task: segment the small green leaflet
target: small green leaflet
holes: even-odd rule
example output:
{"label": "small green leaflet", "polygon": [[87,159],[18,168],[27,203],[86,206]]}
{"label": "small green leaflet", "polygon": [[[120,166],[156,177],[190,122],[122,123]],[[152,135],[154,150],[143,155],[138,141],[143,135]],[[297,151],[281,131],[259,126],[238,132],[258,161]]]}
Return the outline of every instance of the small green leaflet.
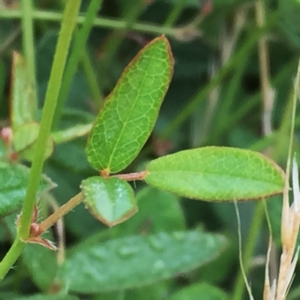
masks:
{"label": "small green leaflet", "polygon": [[[21,165],[2,163],[0,161],[0,216],[4,216],[21,209],[23,202],[25,198],[26,192],[29,176],[29,168]],[[40,180],[39,193],[50,189],[56,186],[50,179],[43,175]]]}
{"label": "small green leaflet", "polygon": [[83,201],[92,215],[105,224],[109,226],[113,226],[126,220],[136,213],[138,209],[136,203],[136,201],[133,190],[127,182],[118,178],[103,178],[98,176],[94,176],[82,181],[81,188],[84,195],[84,199]]}

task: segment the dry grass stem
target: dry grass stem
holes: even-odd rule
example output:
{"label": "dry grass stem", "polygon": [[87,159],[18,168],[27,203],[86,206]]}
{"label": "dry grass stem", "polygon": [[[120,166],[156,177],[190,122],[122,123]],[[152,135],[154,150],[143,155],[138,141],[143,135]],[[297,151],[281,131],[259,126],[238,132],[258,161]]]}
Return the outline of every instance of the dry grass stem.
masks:
{"label": "dry grass stem", "polygon": [[[261,87],[262,91],[263,109],[262,126],[264,135],[268,135],[272,133],[272,113],[274,105],[275,93],[274,89],[270,86],[270,72],[269,59],[268,46],[266,36],[263,36],[259,39],[258,44],[259,57],[260,75]],[[257,0],[255,4],[256,14],[256,21],[258,27],[263,27],[265,23],[265,13],[264,4],[263,0]]]}
{"label": "dry grass stem", "polygon": [[282,252],[280,264],[278,283],[277,289],[276,300],[281,300],[285,299],[293,276],[299,252],[299,248],[295,251],[297,239],[299,231],[300,219],[300,198],[299,187],[298,168],[296,160],[294,158],[293,163],[292,176],[293,190],[294,200],[291,206],[289,207],[288,193],[288,189],[286,187],[284,198],[282,218],[282,226],[281,230],[282,238]]}
{"label": "dry grass stem", "polygon": [[[62,218],[58,220],[55,227],[58,239],[57,244],[57,261],[60,266],[64,261],[65,259],[65,244],[64,223],[63,218]],[[55,199],[52,196],[48,195],[47,199],[49,204],[55,213],[59,208],[59,206]]]}
{"label": "dry grass stem", "polygon": [[[275,281],[274,287],[270,288],[270,279],[268,270],[269,264],[269,259],[267,259],[264,293],[264,300],[285,300],[292,281],[293,280],[295,268],[298,260],[299,250],[299,246],[296,250],[296,246],[300,223],[300,195],[299,188],[298,167],[295,158],[293,161],[292,174],[293,194],[294,200],[291,206],[289,204],[289,186],[286,184],[284,193],[282,215],[281,231],[282,253],[280,259],[280,264],[277,285]],[[268,256],[269,258],[270,247],[268,250]],[[276,293],[275,292],[275,285],[276,285]]]}

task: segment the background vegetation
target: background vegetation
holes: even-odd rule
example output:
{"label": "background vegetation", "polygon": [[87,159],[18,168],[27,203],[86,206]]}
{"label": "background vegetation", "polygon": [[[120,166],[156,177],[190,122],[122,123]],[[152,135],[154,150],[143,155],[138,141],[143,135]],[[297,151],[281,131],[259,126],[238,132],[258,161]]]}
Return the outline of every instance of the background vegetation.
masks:
{"label": "background vegetation", "polygon": [[[127,64],[146,43],[158,35],[165,34],[170,41],[175,61],[174,77],[164,102],[153,134],[140,154],[126,171],[133,172],[140,169],[149,160],[178,150],[210,145],[218,145],[245,148],[263,152],[284,167],[286,162],[291,110],[289,96],[296,70],[300,43],[297,18],[300,6],[296,1],[272,1],[216,0],[208,1],[186,0],[103,0],[95,19],[89,19],[93,24],[86,44],[83,37],[74,41],[72,50],[84,43],[78,66],[74,63],[76,74],[72,77],[72,69],[65,79],[70,80],[70,86],[63,80],[59,104],[54,119],[54,130],[90,124]],[[206,289],[215,291],[215,298],[210,295],[208,299],[242,299],[243,284],[238,261],[237,224],[233,205],[188,200],[147,188],[140,182],[135,187],[141,206],[135,221],[129,221],[109,230],[90,215],[83,206],[78,206],[64,218],[65,248],[71,248],[86,239],[102,242],[135,234],[198,228],[224,234],[228,240],[228,248],[215,260],[189,273],[144,287],[80,296],[84,299],[207,299],[198,296]],[[0,6],[0,127],[9,125],[9,102],[10,96],[12,53],[15,49],[23,54],[30,69],[40,109],[43,105],[61,20],[64,1],[37,0],[33,1],[2,1]],[[60,289],[52,282],[55,271],[55,260],[64,260],[64,250],[56,253],[40,247],[28,246],[17,266],[1,284],[0,299],[13,299],[38,292],[53,293]],[[45,202],[50,202],[53,208],[58,204],[62,204],[79,192],[80,181],[94,174],[85,157],[86,135],[63,143],[56,144],[43,172],[58,185]],[[245,266],[248,272],[255,299],[261,299],[264,277],[265,256],[269,234],[264,219],[263,209],[259,202],[247,202],[239,204],[241,220]],[[270,264],[276,271],[280,244],[279,228],[281,213],[281,197],[272,197],[268,202],[275,244],[274,257]],[[8,251],[11,241],[7,225],[16,218],[14,214],[9,221],[4,221],[1,231],[1,258]],[[299,299],[299,276],[295,276],[289,299]],[[91,1],[82,1],[81,14],[85,13]],[[55,240],[59,243],[63,234],[53,230]],[[47,205],[41,204],[41,212],[47,215]],[[295,148],[296,153],[300,145],[296,135]],[[84,19],[79,17],[77,21],[79,29]],[[296,129],[300,124],[300,117],[296,117]]]}

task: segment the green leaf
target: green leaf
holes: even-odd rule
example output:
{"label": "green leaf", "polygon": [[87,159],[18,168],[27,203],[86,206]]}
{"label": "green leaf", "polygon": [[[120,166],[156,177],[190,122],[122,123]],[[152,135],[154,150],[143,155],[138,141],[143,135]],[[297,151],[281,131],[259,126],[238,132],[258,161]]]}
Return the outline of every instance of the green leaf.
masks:
{"label": "green leaf", "polygon": [[19,53],[15,52],[13,54],[13,63],[12,67],[13,75],[11,97],[11,112],[10,116],[11,120],[11,125],[13,130],[18,127],[26,123],[35,121],[36,112],[37,108],[37,104],[35,103],[33,94],[34,92],[32,83],[29,80],[28,72],[25,60]]}
{"label": "green leaf", "polygon": [[[224,281],[232,275],[231,271],[235,268],[237,255],[238,255],[238,248],[236,234],[236,230],[233,235],[226,233],[225,237],[230,241],[230,243],[226,250],[221,253],[216,259],[210,262],[201,268],[193,274],[193,278],[204,278],[208,282],[215,285],[219,284]],[[234,223],[235,219],[233,216],[232,223]],[[215,204],[220,204],[219,202]],[[231,207],[233,205],[230,203]]]}
{"label": "green leaf", "polygon": [[[36,143],[40,126],[38,123],[33,122],[31,123],[27,123],[22,125],[15,129],[13,137],[13,143],[15,151],[19,154],[20,158],[25,160],[32,161],[33,160],[36,147]],[[46,151],[45,158],[47,158],[51,155],[53,151],[54,145],[53,141],[51,137],[49,137]]]}
{"label": "green leaf", "polygon": [[61,294],[51,295],[36,294],[36,295],[31,296],[27,296],[23,297],[13,298],[13,300],[79,300],[79,298],[75,296]]}
{"label": "green leaf", "polygon": [[[27,186],[29,177],[29,168],[25,167],[26,166],[4,163],[0,163],[0,216],[8,215],[9,214],[20,209],[21,209],[26,193]],[[40,181],[39,193],[46,190],[49,190],[55,186],[51,180],[45,176],[43,176]]]}
{"label": "green leaf", "polygon": [[13,299],[13,300],[17,299],[20,295],[18,293],[14,292],[10,291],[12,292],[6,291],[8,292],[3,291],[3,293],[1,290],[0,294],[0,298],[1,300],[8,299]]}
{"label": "green leaf", "polygon": [[298,17],[300,12],[300,2],[297,0],[283,1],[285,0],[279,0],[278,3],[281,18],[280,20],[280,24],[283,30],[287,37],[293,44],[299,48],[300,46],[300,29],[299,31],[300,22]]}
{"label": "green leaf", "polygon": [[5,159],[6,151],[7,151],[6,146],[4,143],[2,139],[0,139],[0,160],[3,159]]}
{"label": "green leaf", "polygon": [[132,217],[121,226],[116,227],[122,236],[126,235],[135,234],[142,232],[147,234],[161,232],[159,231],[170,232],[184,230],[185,228],[185,219],[178,197],[174,194],[152,188],[148,186],[140,191],[137,195],[137,203],[138,201],[139,212]]}
{"label": "green leaf", "polygon": [[85,173],[90,174],[91,170],[90,164],[88,162],[84,150],[86,143],[86,139],[80,138],[75,140],[61,144],[55,145],[55,150],[51,158],[51,162],[54,162],[57,168],[60,169],[59,173],[63,169],[72,171],[73,175],[75,173],[79,174],[80,173]]}
{"label": "green leaf", "polygon": [[141,286],[143,287],[127,290],[125,291],[124,296],[124,300],[147,300],[162,299],[166,299],[166,295],[170,294],[169,293],[169,286],[171,282],[170,281],[162,281],[150,286]]}
{"label": "green leaf", "polygon": [[33,144],[37,139],[38,134],[39,130],[39,124],[35,122],[31,122],[33,123],[29,123],[23,124],[15,129],[14,131],[13,140],[14,149],[17,153],[27,148]]}
{"label": "green leaf", "polygon": [[3,108],[4,100],[3,102],[4,98],[4,93],[6,78],[6,73],[5,66],[3,62],[3,61],[0,60],[0,104]]}
{"label": "green leaf", "polygon": [[[201,8],[199,7],[201,7],[201,3],[199,1],[195,0],[185,0],[185,5],[189,7]],[[169,4],[171,3],[172,5],[176,5],[177,1],[175,0],[164,0],[161,2],[165,2]]]}
{"label": "green leaf", "polygon": [[224,248],[226,244],[226,240],[223,236],[196,231],[182,232],[166,233],[162,232],[148,236],[134,236],[112,240],[102,243],[91,245],[87,243],[86,247],[81,246],[68,257],[59,272],[59,277],[65,286],[71,291],[82,293],[92,293],[115,290],[120,290],[155,283],[178,275],[192,270],[206,263],[216,257]]}
{"label": "green leaf", "polygon": [[103,108],[99,114],[92,129],[86,149],[88,159],[92,167],[98,170],[103,170],[114,173],[120,171],[130,164],[137,155],[148,138],[154,126],[161,104],[169,85],[173,71],[173,59],[168,41],[163,35],[155,39],[143,48],[136,56],[124,71],[115,88],[106,100]]}
{"label": "green leaf", "polygon": [[92,127],[92,125],[90,124],[79,124],[81,125],[76,125],[70,128],[51,133],[51,137],[53,138],[54,142],[58,144],[60,143],[64,143],[68,141],[70,141],[74,139],[88,134],[90,131]]}
{"label": "green leaf", "polygon": [[101,293],[94,297],[93,300],[101,300],[105,299],[112,300],[149,300],[166,299],[166,295],[170,294],[169,293],[170,280],[168,281],[164,281],[151,285],[147,286],[143,286],[139,288],[136,288],[128,290],[117,291],[107,292]]}
{"label": "green leaf", "polygon": [[[22,253],[22,266],[25,267],[27,272],[31,279],[40,290],[44,291],[48,291],[53,281],[56,274],[57,268],[57,253],[39,245],[27,244],[25,248]],[[15,227],[16,214],[12,214],[2,219],[5,223],[6,233],[9,232],[11,237],[15,240],[16,234],[16,225]],[[38,205],[39,209],[39,219],[45,219],[48,212],[46,203],[43,202],[44,199],[41,199]],[[43,234],[43,238],[53,240],[53,236],[50,230],[49,232]]]}
{"label": "green leaf", "polygon": [[225,292],[218,288],[207,283],[201,283],[199,284],[195,284],[181,290],[179,292],[168,298],[170,300],[200,300],[198,299],[205,300],[224,300],[229,299],[228,295]]}
{"label": "green leaf", "polygon": [[89,210],[95,217],[108,226],[113,226],[122,222],[128,219],[138,210],[134,193],[130,185],[125,181],[118,178],[103,178],[99,176],[94,176],[82,181],[81,188],[84,195],[84,199],[83,201]]}
{"label": "green leaf", "polygon": [[[272,197],[266,201],[268,212],[269,217],[272,230],[272,239],[276,244],[279,247],[281,247],[281,229],[282,209],[283,203],[282,196],[276,196]],[[299,238],[299,233],[298,235],[298,240]]]}
{"label": "green leaf", "polygon": [[[44,291],[48,291],[52,284],[54,280],[57,270],[57,253],[48,249],[37,244],[27,244],[25,248],[22,253],[22,257],[24,265],[25,265],[32,280],[40,290]],[[46,233],[42,237],[53,241],[53,237],[52,234]]]}
{"label": "green leaf", "polygon": [[278,165],[263,155],[253,151],[234,148],[212,146],[183,151],[156,159],[149,163],[147,167],[148,174],[144,178],[147,183],[157,188],[173,192],[177,194],[185,197],[210,201],[245,200],[262,198],[283,192],[285,174]]}

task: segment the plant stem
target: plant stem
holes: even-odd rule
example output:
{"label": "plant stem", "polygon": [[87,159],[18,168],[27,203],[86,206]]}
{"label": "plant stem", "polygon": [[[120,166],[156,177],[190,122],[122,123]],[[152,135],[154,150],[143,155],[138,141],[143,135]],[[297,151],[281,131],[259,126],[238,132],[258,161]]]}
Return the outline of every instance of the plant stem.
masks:
{"label": "plant stem", "polygon": [[33,13],[34,9],[33,5],[32,0],[22,0],[21,3],[22,33],[23,43],[23,50],[28,71],[29,80],[32,85],[33,91],[33,95],[34,99],[32,99],[32,104],[34,103],[35,107],[34,111],[36,114],[37,104],[36,81],[35,53],[34,40],[34,32]]}
{"label": "plant stem", "polygon": [[187,1],[185,0],[178,0],[176,4],[177,5],[174,5],[165,22],[164,23],[165,26],[170,27],[176,22],[179,16],[182,12],[184,7],[185,6]]}
{"label": "plant stem", "polygon": [[93,22],[102,3],[102,0],[92,0],[89,5],[88,9],[85,15],[84,21],[81,28],[76,32],[72,49],[70,57],[67,64],[65,72],[63,78],[61,88],[58,99],[53,122],[53,127],[56,128],[60,119],[65,101],[66,101],[68,93],[78,66],[79,61],[83,52],[85,51],[85,47],[88,37],[93,25]]}
{"label": "plant stem", "polygon": [[242,59],[246,59],[248,53],[256,44],[258,39],[278,21],[279,14],[276,12],[270,15],[269,21],[264,27],[257,30],[250,36],[246,42],[228,61],[211,80],[205,87],[201,87],[198,92],[190,101],[178,115],[170,122],[161,135],[162,138],[167,138],[173,132],[195,111],[202,101],[204,101],[211,90],[215,88],[227,75],[233,68],[239,64]]}
{"label": "plant stem", "polygon": [[[66,203],[60,207],[51,215],[45,220],[39,224],[40,228],[41,231],[44,232],[50,228],[52,226],[60,219],[76,206],[81,203],[84,197],[84,196],[81,192],[72,198]],[[147,174],[147,171],[143,171],[139,172],[126,174],[120,174],[111,176],[108,178],[115,177],[128,181],[137,180],[143,180]]]}
{"label": "plant stem", "polygon": [[[260,91],[252,96],[247,97],[244,101],[246,103],[242,107],[231,113],[230,117],[226,121],[221,124],[223,124],[222,128],[217,128],[214,133],[212,133],[210,138],[204,143],[210,144],[214,141],[219,139],[226,132],[235,125],[238,121],[243,119],[247,113],[257,105],[259,104],[260,98]],[[271,85],[276,86],[281,83],[284,78],[288,78],[293,75],[295,63],[297,63],[297,59],[293,59],[287,63],[282,69],[274,78]],[[256,143],[260,144],[264,142],[262,141],[269,138],[265,137]]]}
{"label": "plant stem", "polygon": [[25,243],[21,240],[17,238],[16,238],[13,243],[11,247],[0,264],[0,281],[3,280],[3,279],[12,267],[20,255],[22,251],[25,246]]}
{"label": "plant stem", "polygon": [[87,50],[82,54],[81,59],[81,65],[87,81],[92,99],[94,103],[95,107],[97,111],[100,109],[103,102],[104,97],[99,86],[95,72],[88,54]]}
{"label": "plant stem", "polygon": [[287,295],[287,300],[295,300],[300,299],[300,286],[295,287],[293,290],[290,291],[288,297]]}
{"label": "plant stem", "polygon": [[145,0],[127,0],[129,8],[131,5],[131,9],[125,9],[124,14],[123,12],[122,18],[126,24],[123,31],[115,30],[110,36],[104,45],[103,50],[102,50],[105,54],[105,59],[103,59],[99,69],[100,74],[101,78],[107,76],[107,69],[111,67],[112,62],[119,50],[120,46],[126,35],[133,27],[137,19],[141,13],[145,6]]}
{"label": "plant stem", "polygon": [[50,228],[52,226],[60,219],[76,206],[81,203],[84,197],[82,193],[81,192],[72,198],[66,203],[60,207],[51,215],[42,222],[39,225],[42,232],[44,232]]}
{"label": "plant stem", "polygon": [[114,177],[127,181],[144,180],[145,176],[147,175],[148,171],[145,170],[145,171],[138,172],[126,174],[123,174],[113,175],[109,177]]}
{"label": "plant stem", "polygon": [[[146,23],[135,23],[132,27],[133,30],[143,32],[155,34],[164,34],[172,36],[176,36],[177,28],[163,27],[160,25],[154,25]],[[124,29],[128,27],[127,22],[122,20],[117,20],[105,18],[96,18],[93,22],[93,27],[98,27],[118,29]],[[38,20],[51,21],[60,21],[62,18],[62,14],[58,12],[54,12],[39,10],[34,10],[33,15],[34,19]],[[0,10],[0,18],[13,19],[19,19],[21,14],[19,10]],[[82,24],[84,21],[84,16],[77,16],[77,24]]]}
{"label": "plant stem", "polygon": [[[245,273],[247,274],[248,270],[249,270],[251,257],[252,257],[255,246],[257,240],[257,236],[261,229],[261,224],[263,219],[264,211],[264,205],[262,201],[258,201],[260,202],[256,202],[255,210],[249,231],[248,238],[244,247],[245,251],[243,256],[244,268]],[[231,299],[234,300],[241,300],[244,291],[245,285],[243,275],[241,271],[242,270],[240,270],[235,284],[233,293]]]}
{"label": "plant stem", "polygon": [[76,23],[76,17],[78,13],[81,2],[81,0],[67,0],[65,10],[63,16],[62,24],[57,44],[52,68],[48,86],[40,125],[40,129],[37,141],[37,146],[34,158],[30,172],[26,195],[24,202],[20,224],[16,239],[9,251],[0,264],[0,279],[4,278],[4,277],[19,256],[25,244],[24,244],[23,240],[28,238],[33,209],[36,202],[36,197],[44,162],[44,158],[52,123],[53,116],[55,109],[62,78],[64,68],[73,31]]}
{"label": "plant stem", "polygon": [[44,157],[48,139],[50,134],[53,117],[58,97],[59,90],[61,85],[64,68],[72,35],[81,1],[79,0],[67,0],[62,25],[57,45],[50,77],[45,99],[41,121],[39,135],[37,141],[37,149],[30,173],[28,188],[23,208],[19,232],[20,238],[25,238],[29,235],[29,230],[33,208],[36,200],[36,196],[44,161]]}
{"label": "plant stem", "polygon": [[[269,57],[267,39],[265,35],[259,38],[258,44],[260,75],[261,89],[262,93],[263,107],[263,116],[262,120],[263,130],[264,135],[269,135],[272,131],[272,120],[271,120],[274,103],[274,98],[275,94],[270,84]],[[257,0],[255,4],[256,12],[256,18],[258,27],[263,27],[265,23],[265,11],[264,4],[263,0]]]}

